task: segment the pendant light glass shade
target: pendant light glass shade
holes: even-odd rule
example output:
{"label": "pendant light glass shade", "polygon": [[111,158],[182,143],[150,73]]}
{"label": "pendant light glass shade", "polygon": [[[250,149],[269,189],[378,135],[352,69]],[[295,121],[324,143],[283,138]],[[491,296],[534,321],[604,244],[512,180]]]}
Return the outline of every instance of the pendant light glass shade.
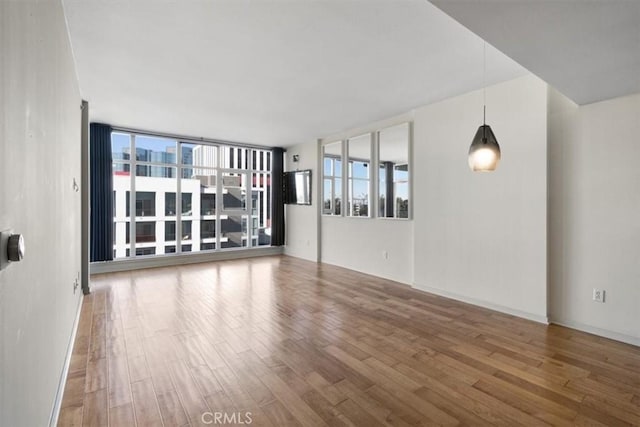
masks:
{"label": "pendant light glass shade", "polygon": [[483,46],[483,124],[478,129],[472,141],[468,155],[468,161],[470,169],[475,172],[490,172],[495,170],[501,157],[501,153],[499,145],[493,132],[490,126],[486,124],[486,84],[485,80],[486,76],[486,41]]}
{"label": "pendant light glass shade", "polygon": [[483,124],[478,128],[469,150],[468,160],[470,169],[474,171],[486,172],[495,170],[501,157],[500,148],[494,134],[489,125]]}

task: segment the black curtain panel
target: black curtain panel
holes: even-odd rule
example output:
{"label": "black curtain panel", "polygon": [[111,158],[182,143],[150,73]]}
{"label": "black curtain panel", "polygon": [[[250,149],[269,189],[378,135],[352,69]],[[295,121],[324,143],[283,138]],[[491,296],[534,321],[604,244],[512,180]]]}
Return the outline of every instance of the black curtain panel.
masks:
{"label": "black curtain panel", "polygon": [[272,150],[273,154],[272,171],[272,186],[273,190],[272,207],[272,223],[271,246],[281,246],[285,244],[285,225],[284,202],[284,169],[283,171],[284,149],[277,147]]}
{"label": "black curtain panel", "polygon": [[91,262],[113,260],[113,189],[112,172],[111,127],[103,124],[94,123],[90,124],[90,258]]}

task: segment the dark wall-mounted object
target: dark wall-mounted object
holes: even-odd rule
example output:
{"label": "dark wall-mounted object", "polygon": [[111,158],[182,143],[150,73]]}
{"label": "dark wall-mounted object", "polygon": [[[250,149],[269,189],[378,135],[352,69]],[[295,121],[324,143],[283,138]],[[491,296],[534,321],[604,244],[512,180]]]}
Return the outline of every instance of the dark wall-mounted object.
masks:
{"label": "dark wall-mounted object", "polygon": [[312,182],[311,178],[312,174],[312,170],[302,170],[298,171],[284,172],[284,204],[311,205],[312,189]]}

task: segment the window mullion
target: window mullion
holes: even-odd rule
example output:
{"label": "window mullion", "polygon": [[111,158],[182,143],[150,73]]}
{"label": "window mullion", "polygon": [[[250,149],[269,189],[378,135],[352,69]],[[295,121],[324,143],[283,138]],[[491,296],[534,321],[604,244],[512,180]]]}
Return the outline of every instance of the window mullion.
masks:
{"label": "window mullion", "polygon": [[248,210],[247,215],[247,248],[251,248],[253,245],[253,210],[254,206],[253,195],[253,178],[255,169],[253,167],[253,150],[248,148],[246,161],[248,171],[245,176],[247,180],[247,206]]}
{"label": "window mullion", "polygon": [[221,160],[223,150],[219,146],[216,149],[216,187],[215,210],[215,219],[216,241],[216,246],[215,250],[217,251],[221,250],[221,235],[222,231],[221,220],[222,198],[223,196],[222,191],[222,158]]}
{"label": "window mullion", "polygon": [[178,140],[177,145],[177,168],[176,203],[176,253],[182,253],[182,195],[181,189],[182,175],[182,166],[181,168],[182,158],[181,152],[182,150],[182,144]]}
{"label": "window mullion", "polygon": [[135,135],[131,134],[130,137],[130,145],[131,153],[130,158],[131,162],[130,171],[130,196],[129,204],[130,202],[129,217],[130,225],[129,229],[130,239],[130,257],[136,257],[136,252],[135,248],[136,244],[136,193],[135,180],[137,168],[135,141]]}

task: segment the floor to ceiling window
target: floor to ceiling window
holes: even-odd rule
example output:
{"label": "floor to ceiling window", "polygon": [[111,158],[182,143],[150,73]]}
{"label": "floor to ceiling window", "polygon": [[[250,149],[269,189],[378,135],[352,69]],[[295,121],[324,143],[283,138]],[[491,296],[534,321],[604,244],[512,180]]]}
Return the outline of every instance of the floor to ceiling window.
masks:
{"label": "floor to ceiling window", "polygon": [[114,206],[114,258],[142,256],[269,246],[271,242],[271,151],[238,146],[186,142],[158,137],[119,132],[112,132]]}

